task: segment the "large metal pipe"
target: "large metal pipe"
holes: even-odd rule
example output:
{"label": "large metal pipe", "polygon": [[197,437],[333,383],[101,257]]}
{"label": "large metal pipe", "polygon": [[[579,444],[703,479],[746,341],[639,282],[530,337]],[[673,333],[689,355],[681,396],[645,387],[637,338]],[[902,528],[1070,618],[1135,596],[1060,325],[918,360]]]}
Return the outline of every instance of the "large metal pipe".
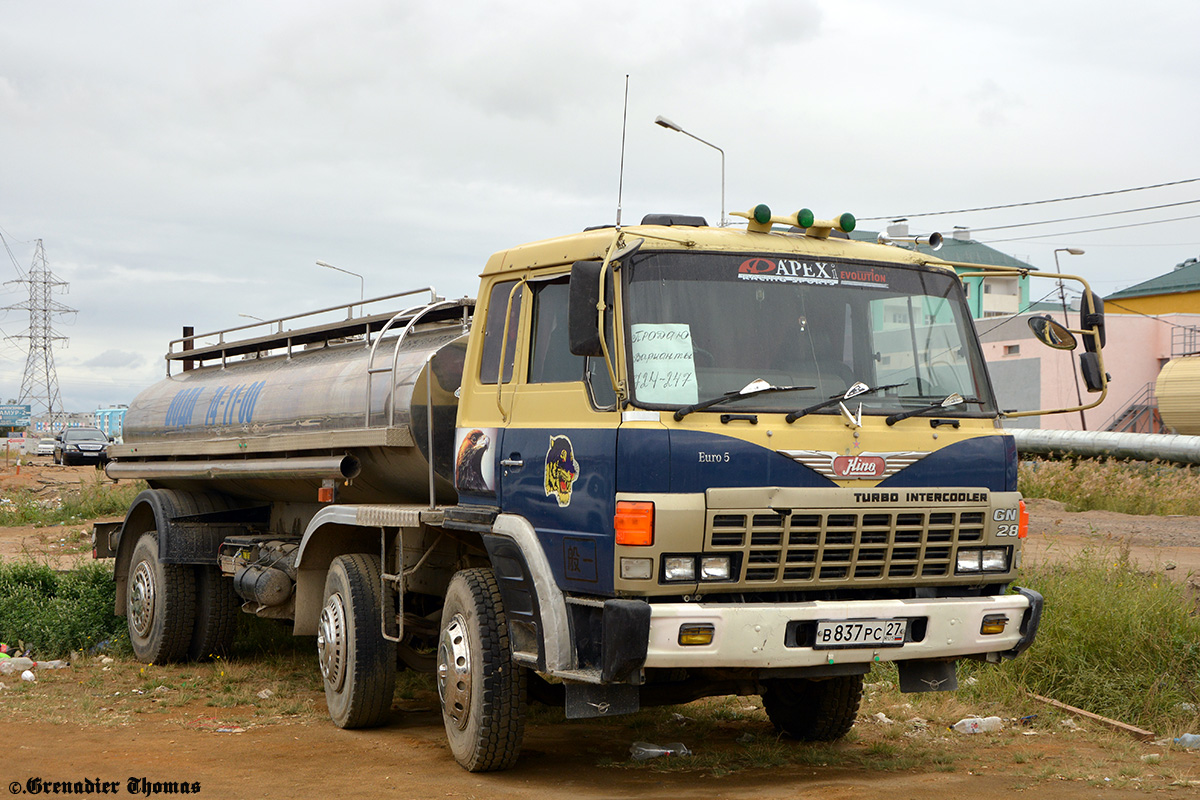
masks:
{"label": "large metal pipe", "polygon": [[256,479],[351,479],[357,477],[361,470],[359,459],[349,455],[329,457],[272,458],[231,460],[163,461],[112,461],[105,467],[106,474],[113,479],[202,479],[223,478]]}
{"label": "large metal pipe", "polygon": [[1094,431],[1076,431],[1014,428],[1006,431],[1013,435],[1019,452],[1044,454],[1063,453],[1084,456],[1104,456],[1147,461],[1156,460],[1184,464],[1200,464],[1200,436]]}

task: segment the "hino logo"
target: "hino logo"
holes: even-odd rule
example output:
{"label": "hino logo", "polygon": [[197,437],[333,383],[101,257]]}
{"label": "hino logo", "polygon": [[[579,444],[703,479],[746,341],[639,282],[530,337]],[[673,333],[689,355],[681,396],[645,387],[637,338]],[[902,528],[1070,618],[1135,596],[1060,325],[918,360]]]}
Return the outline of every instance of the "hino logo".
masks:
{"label": "hino logo", "polygon": [[856,456],[838,456],[832,459],[832,470],[837,477],[853,479],[870,479],[884,476],[886,469],[886,462],[884,458],[875,456],[854,455]]}

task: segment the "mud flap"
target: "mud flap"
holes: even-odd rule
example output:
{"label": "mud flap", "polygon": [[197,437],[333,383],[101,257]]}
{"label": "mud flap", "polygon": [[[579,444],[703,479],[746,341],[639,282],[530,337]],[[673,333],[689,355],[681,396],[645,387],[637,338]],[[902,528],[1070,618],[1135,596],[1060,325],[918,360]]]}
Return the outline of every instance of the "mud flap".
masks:
{"label": "mud flap", "polygon": [[638,600],[611,599],[604,602],[603,621],[601,671],[601,679],[604,683],[627,681],[644,666],[648,651],[651,617],[651,609],[648,603]]}
{"label": "mud flap", "polygon": [[903,693],[909,693],[943,691],[952,691],[958,688],[956,673],[956,661],[913,660],[896,662],[900,688]]}
{"label": "mud flap", "polygon": [[565,715],[567,719],[579,719],[614,716],[637,712],[640,708],[640,694],[639,687],[627,684],[611,684],[603,685],[570,682],[564,684],[565,692]]}

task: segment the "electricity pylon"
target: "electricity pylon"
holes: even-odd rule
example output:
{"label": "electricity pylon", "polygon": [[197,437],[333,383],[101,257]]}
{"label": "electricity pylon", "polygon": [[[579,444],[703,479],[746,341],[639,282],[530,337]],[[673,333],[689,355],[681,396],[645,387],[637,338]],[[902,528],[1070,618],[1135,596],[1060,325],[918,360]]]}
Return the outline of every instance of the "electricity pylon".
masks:
{"label": "electricity pylon", "polygon": [[53,354],[53,343],[68,340],[65,336],[56,335],[53,326],[53,316],[70,313],[76,310],[54,300],[51,293],[56,289],[65,291],[69,283],[55,279],[47,265],[42,240],[38,239],[30,270],[24,277],[6,283],[27,283],[29,287],[29,300],[25,302],[5,307],[5,311],[28,310],[29,324],[25,332],[11,338],[29,339],[27,358],[18,402],[44,408],[52,430],[58,428],[63,411]]}

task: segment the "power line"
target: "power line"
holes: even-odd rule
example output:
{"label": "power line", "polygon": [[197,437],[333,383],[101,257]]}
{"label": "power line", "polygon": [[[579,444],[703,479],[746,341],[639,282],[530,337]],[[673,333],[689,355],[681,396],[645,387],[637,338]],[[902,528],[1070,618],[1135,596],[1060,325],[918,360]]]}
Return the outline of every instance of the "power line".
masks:
{"label": "power line", "polygon": [[1199,182],[1200,178],[1193,178],[1169,182],[1130,188],[1027,202],[933,212],[925,212],[905,214],[894,214],[871,217],[859,217],[859,221],[870,221],[935,216],[997,210],[1040,205],[1121,194]]}
{"label": "power line", "polygon": [[1200,203],[1200,199],[1115,211],[1048,220],[997,226],[971,228],[971,233],[986,232],[1060,223],[1115,216],[1152,210],[1156,210]]}
{"label": "power line", "polygon": [[20,277],[24,278],[25,274],[20,265],[19,262],[13,253],[6,237],[5,238],[1,229],[0,231],[0,241],[17,271]]}
{"label": "power line", "polygon": [[1034,236],[1014,237],[1006,239],[991,240],[983,243],[990,244],[1037,239],[1052,238],[1062,236],[1069,236],[1097,232],[1103,232],[1173,222],[1200,219],[1200,215],[1192,215],[1161,220],[1154,220],[1145,222],[1065,232],[1059,232]]}

